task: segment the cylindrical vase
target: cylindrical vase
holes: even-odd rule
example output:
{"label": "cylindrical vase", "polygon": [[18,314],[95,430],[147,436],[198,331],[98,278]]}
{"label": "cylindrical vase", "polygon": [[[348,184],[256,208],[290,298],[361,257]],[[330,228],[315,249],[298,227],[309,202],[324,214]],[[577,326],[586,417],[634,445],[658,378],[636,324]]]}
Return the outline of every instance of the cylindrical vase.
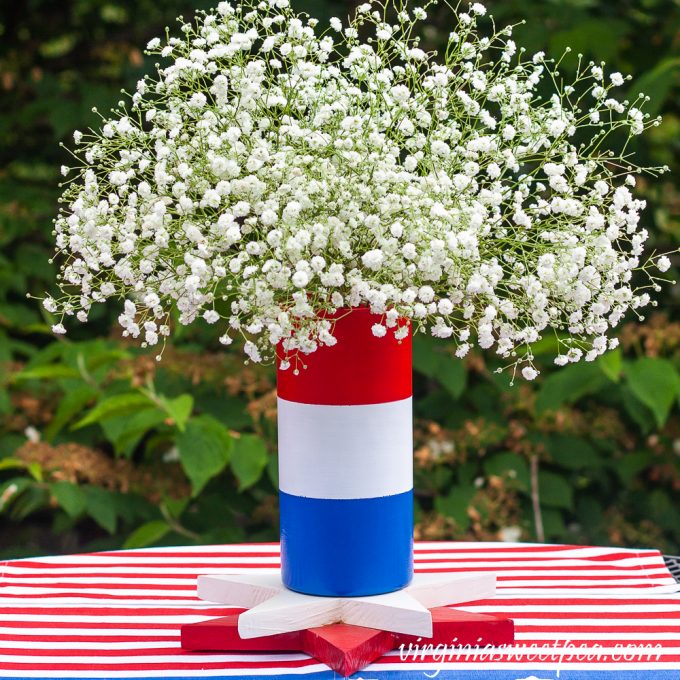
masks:
{"label": "cylindrical vase", "polygon": [[278,369],[278,430],[282,581],[289,589],[309,594],[328,596],[365,596],[395,591],[407,585],[412,578],[413,489],[412,378],[411,335],[397,341],[391,328],[385,337],[375,337],[371,327],[383,319],[362,307],[339,311],[333,318],[336,344],[299,358],[305,367]]}

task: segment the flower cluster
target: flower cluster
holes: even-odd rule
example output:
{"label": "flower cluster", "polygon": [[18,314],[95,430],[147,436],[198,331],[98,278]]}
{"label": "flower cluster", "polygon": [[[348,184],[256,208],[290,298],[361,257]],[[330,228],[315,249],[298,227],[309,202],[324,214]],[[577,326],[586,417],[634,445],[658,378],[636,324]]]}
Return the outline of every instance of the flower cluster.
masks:
{"label": "flower cluster", "polygon": [[[412,319],[415,329],[455,341],[459,358],[475,346],[494,351],[530,379],[536,376],[530,347],[548,331],[558,334],[558,364],[593,359],[617,343],[607,335],[630,309],[637,310],[650,303],[649,289],[659,288],[650,268],[668,269],[668,258],[642,262],[646,231],[638,225],[643,202],[632,195],[638,173],[664,170],[634,166],[625,142],[657,122],[641,112],[642,94],[632,102],[614,95],[626,78],[581,61],[573,84],[563,85],[558,65],[540,53],[526,59],[511,38],[511,27],[482,36],[476,24],[486,10],[479,2],[458,13],[444,54],[427,53],[420,45],[417,29],[434,2],[418,8],[388,0],[363,4],[346,24],[335,18],[324,31],[314,19],[293,12],[287,0],[221,1],[216,10],[182,26],[182,36],[150,41],[148,51],[170,60],[155,76],[140,81],[127,109],[124,101],[99,132],[75,133],[77,168],[62,170],[71,177],[56,224],[57,250],[63,258],[61,299],[45,299],[47,310],[86,321],[92,304],[114,298],[124,301],[119,319],[125,333],[153,346],[171,334],[171,318],[188,325],[200,316],[209,324],[222,324],[224,345],[240,334],[252,361],[269,359],[280,342],[289,355],[303,355],[335,342],[327,312],[365,304],[382,317],[373,334],[405,333],[399,318]],[[648,275],[642,289],[632,282],[637,269]],[[616,137],[623,141],[619,154],[610,150]]]}

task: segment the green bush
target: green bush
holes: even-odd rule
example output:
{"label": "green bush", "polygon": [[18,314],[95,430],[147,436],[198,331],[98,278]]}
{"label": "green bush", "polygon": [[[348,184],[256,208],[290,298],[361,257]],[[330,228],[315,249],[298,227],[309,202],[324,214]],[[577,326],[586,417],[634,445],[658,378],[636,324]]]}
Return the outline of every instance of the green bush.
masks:
{"label": "green bush", "polygon": [[[37,0],[28,7],[4,3],[0,16],[0,285],[0,557],[155,544],[277,540],[274,372],[269,368],[244,367],[238,349],[224,353],[209,327],[180,331],[161,362],[119,338],[113,309],[99,309],[91,324],[58,341],[48,332],[52,320],[26,294],[38,295],[53,285],[55,272],[49,261],[61,163],[67,163],[71,130],[97,124],[91,106],[106,110],[150,67],[140,49],[177,16],[214,3],[177,0],[69,0],[58,4]],[[418,337],[415,348],[417,538],[503,538],[658,547],[669,552],[680,552],[680,411],[680,317],[675,286],[655,314],[641,325],[633,320],[621,329],[621,348],[594,362],[555,370],[549,360],[556,340],[547,338],[534,349],[544,371],[534,385],[494,372],[498,364],[477,354],[458,362],[445,343]],[[631,94],[642,90],[650,95],[649,113],[663,112],[664,122],[636,149],[649,164],[670,164],[672,174],[639,186],[649,205],[645,219],[659,251],[677,247],[680,233],[677,177],[680,117],[677,107],[680,11],[673,0],[607,2],[601,0],[498,0],[489,3],[498,23],[528,20],[517,28],[517,42],[532,50],[560,53],[567,44],[594,60],[606,59],[614,69],[635,74]],[[350,2],[295,2],[322,18],[348,12]],[[446,33],[446,13],[436,10],[426,42],[434,48]]]}

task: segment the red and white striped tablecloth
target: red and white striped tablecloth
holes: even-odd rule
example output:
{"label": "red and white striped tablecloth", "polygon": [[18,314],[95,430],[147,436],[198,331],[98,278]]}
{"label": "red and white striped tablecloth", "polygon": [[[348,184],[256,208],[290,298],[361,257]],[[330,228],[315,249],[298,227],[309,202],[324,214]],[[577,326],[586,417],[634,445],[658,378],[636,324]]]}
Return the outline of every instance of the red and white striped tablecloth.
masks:
{"label": "red and white striped tablecloth", "polygon": [[[241,545],[178,547],[59,556],[0,562],[0,678],[250,678],[331,678],[339,677],[306,654],[186,653],[179,648],[180,625],[235,611],[198,600],[195,594],[197,574],[275,571],[279,565],[278,544]],[[513,648],[473,650],[422,649],[408,656],[396,650],[354,676],[363,680],[447,678],[473,678],[477,680],[538,680],[555,679],[680,680],[680,588],[668,571],[658,551],[613,548],[501,543],[418,543],[415,552],[416,572],[455,572],[494,571],[499,577],[498,597],[461,606],[468,611],[504,614],[515,620],[517,637]]]}

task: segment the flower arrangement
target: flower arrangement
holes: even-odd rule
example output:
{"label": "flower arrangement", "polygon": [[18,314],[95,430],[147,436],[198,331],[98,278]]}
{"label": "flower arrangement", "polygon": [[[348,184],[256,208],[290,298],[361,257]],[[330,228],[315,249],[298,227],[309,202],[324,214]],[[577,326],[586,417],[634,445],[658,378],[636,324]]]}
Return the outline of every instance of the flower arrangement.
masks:
{"label": "flower arrangement", "polygon": [[228,345],[241,334],[248,357],[257,362],[271,358],[280,342],[291,357],[335,343],[330,316],[339,309],[367,305],[383,319],[371,329],[376,336],[408,332],[399,319],[412,319],[414,330],[454,340],[461,358],[475,345],[494,351],[529,380],[537,375],[530,346],[549,331],[558,334],[557,364],[594,359],[618,342],[607,335],[628,311],[645,307],[670,263],[666,256],[642,259],[647,232],[638,225],[644,203],[631,193],[639,173],[658,175],[666,168],[636,166],[628,149],[630,139],[659,122],[642,113],[643,94],[631,101],[615,96],[626,77],[580,59],[574,82],[565,85],[557,63],[541,53],[528,57],[513,43],[511,26],[482,36],[477,24],[487,11],[479,2],[454,10],[454,26],[443,55],[422,50],[417,31],[433,1],[414,8],[405,0],[364,3],[346,24],[334,18],[328,27],[292,10],[287,0],[225,2],[181,27],[182,36],[150,41],[148,51],[170,61],[139,82],[136,91],[97,131],[75,132],[75,167],[61,169],[69,177],[55,229],[63,297],[44,299],[46,310],[62,315],[53,332],[64,333],[64,317],[86,321],[92,304],[115,298],[124,303],[119,320],[124,332],[148,345],[162,344],[171,332],[171,318],[188,325],[199,317],[225,328],[220,341]]}

